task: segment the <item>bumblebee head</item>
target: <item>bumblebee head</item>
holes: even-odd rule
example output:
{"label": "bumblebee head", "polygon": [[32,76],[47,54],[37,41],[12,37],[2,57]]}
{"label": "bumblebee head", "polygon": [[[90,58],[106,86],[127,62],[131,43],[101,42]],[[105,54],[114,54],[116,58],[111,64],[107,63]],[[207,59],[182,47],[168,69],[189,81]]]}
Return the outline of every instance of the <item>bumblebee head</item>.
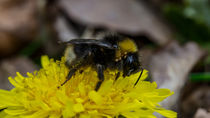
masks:
{"label": "bumblebee head", "polygon": [[126,58],[123,59],[123,76],[128,76],[137,72],[140,70],[140,62],[139,62],[137,53],[128,53]]}

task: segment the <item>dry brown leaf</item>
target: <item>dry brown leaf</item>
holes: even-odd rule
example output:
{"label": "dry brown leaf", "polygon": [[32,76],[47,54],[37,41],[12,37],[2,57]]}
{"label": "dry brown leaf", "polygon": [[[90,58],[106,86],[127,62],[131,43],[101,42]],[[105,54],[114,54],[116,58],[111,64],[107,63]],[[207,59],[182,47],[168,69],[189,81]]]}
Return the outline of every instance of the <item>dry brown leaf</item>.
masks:
{"label": "dry brown leaf", "polygon": [[25,57],[14,57],[16,58],[11,58],[2,60],[0,63],[0,88],[3,89],[10,89],[12,87],[10,83],[9,85],[8,77],[11,76],[13,77],[16,76],[16,72],[20,72],[21,74],[26,75],[27,72],[32,72],[36,70],[37,68],[35,64],[29,59]]}
{"label": "dry brown leaf", "polygon": [[77,21],[79,21],[88,25],[99,26],[105,27],[109,29],[114,30],[120,31],[125,33],[136,34],[140,34],[144,35],[148,37],[158,44],[162,45],[167,43],[171,38],[172,34],[170,29],[168,27],[159,17],[155,15],[155,13],[148,8],[146,4],[145,5],[142,1],[130,0],[76,0],[60,0],[60,7],[71,17]]}
{"label": "dry brown leaf", "polygon": [[[209,87],[207,83],[205,84],[199,84],[201,85],[197,87],[192,84],[190,84],[184,88],[186,89],[190,89],[194,88],[196,89],[190,92],[190,90],[189,90],[182,94],[184,94],[184,95],[181,100],[180,102],[181,106],[180,104],[181,111],[181,115],[185,117],[192,117],[194,116],[196,111],[200,113],[197,113],[196,117],[199,118],[198,116],[204,116],[201,114],[204,112],[200,112],[199,108],[203,108],[207,110],[209,109],[210,111],[210,85]],[[193,86],[190,88],[189,85]],[[202,118],[204,117],[200,117]],[[206,114],[207,116],[207,113]]]}
{"label": "dry brown leaf", "polygon": [[67,22],[62,16],[58,16],[55,23],[55,28],[59,38],[62,42],[70,41],[69,40],[74,38],[78,38],[78,37],[73,29],[73,28],[67,26],[69,26]]}
{"label": "dry brown leaf", "polygon": [[159,88],[167,88],[173,91],[174,91],[174,95],[173,95],[168,98],[163,102],[162,103],[165,108],[170,108],[175,105],[177,104],[179,96],[181,91],[180,91],[183,87],[187,80],[187,76],[190,71],[192,68],[201,57],[204,53],[198,46],[197,44],[191,42],[186,44],[185,46],[180,46],[175,42],[170,43],[167,48],[157,53],[151,57],[150,66],[150,73],[152,77],[153,80],[157,82]]}
{"label": "dry brown leaf", "polygon": [[30,40],[33,38],[35,33],[36,33],[38,21],[37,15],[38,10],[37,5],[37,1],[35,0],[1,0],[0,3],[0,52],[1,56],[4,55],[8,55],[6,54],[11,53],[17,49],[21,43],[25,41]]}
{"label": "dry brown leaf", "polygon": [[210,112],[208,112],[204,109],[200,108],[201,109],[198,109],[194,118],[210,118]]}

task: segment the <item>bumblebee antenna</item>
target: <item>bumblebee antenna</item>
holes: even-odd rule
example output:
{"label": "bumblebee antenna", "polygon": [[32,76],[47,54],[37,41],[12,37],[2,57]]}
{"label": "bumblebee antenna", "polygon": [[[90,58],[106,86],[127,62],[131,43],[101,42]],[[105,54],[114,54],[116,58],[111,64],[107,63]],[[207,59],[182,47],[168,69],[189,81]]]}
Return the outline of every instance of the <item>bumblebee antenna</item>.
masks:
{"label": "bumblebee antenna", "polygon": [[143,73],[144,69],[142,68],[141,67],[141,72],[137,80],[134,85],[135,87],[136,85],[140,79]]}

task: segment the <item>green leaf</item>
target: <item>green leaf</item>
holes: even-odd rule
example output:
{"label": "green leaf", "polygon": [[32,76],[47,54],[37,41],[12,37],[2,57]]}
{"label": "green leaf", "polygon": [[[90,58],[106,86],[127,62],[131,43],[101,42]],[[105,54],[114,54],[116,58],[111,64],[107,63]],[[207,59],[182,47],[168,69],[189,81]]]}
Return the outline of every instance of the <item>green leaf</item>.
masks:
{"label": "green leaf", "polygon": [[200,82],[205,81],[209,82],[210,80],[210,72],[206,72],[208,73],[191,73],[190,76],[190,81],[195,82]]}

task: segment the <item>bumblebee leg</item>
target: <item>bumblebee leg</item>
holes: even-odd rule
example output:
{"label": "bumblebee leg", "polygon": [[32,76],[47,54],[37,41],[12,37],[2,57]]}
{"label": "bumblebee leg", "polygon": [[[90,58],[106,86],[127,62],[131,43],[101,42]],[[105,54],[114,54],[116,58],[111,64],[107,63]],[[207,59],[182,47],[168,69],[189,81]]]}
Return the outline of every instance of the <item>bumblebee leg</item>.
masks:
{"label": "bumblebee leg", "polygon": [[69,81],[76,71],[78,69],[73,68],[75,69],[71,69],[68,74],[65,81],[60,85],[62,86],[67,82]]}
{"label": "bumblebee leg", "polygon": [[6,109],[8,108],[2,108],[1,110],[0,108],[0,112]]}
{"label": "bumblebee leg", "polygon": [[115,81],[117,81],[118,77],[119,79],[120,73],[121,72],[117,72],[117,74],[115,78]]}
{"label": "bumblebee leg", "polygon": [[104,66],[100,64],[97,64],[96,68],[97,66],[97,71],[99,80],[97,84],[96,83],[95,91],[99,91],[97,90],[99,89],[101,85],[104,80],[104,73],[103,75],[104,70]]}
{"label": "bumblebee leg", "polygon": [[143,70],[145,69],[141,68],[141,72],[140,75],[134,85],[135,87],[136,85],[140,79],[143,73]]}
{"label": "bumblebee leg", "polygon": [[71,79],[71,78],[75,73],[80,66],[82,65],[84,60],[85,60],[88,53],[85,53],[83,56],[78,59],[73,63],[72,64],[72,65],[65,64],[69,67],[70,70],[66,78],[66,80],[60,85],[62,86]]}

